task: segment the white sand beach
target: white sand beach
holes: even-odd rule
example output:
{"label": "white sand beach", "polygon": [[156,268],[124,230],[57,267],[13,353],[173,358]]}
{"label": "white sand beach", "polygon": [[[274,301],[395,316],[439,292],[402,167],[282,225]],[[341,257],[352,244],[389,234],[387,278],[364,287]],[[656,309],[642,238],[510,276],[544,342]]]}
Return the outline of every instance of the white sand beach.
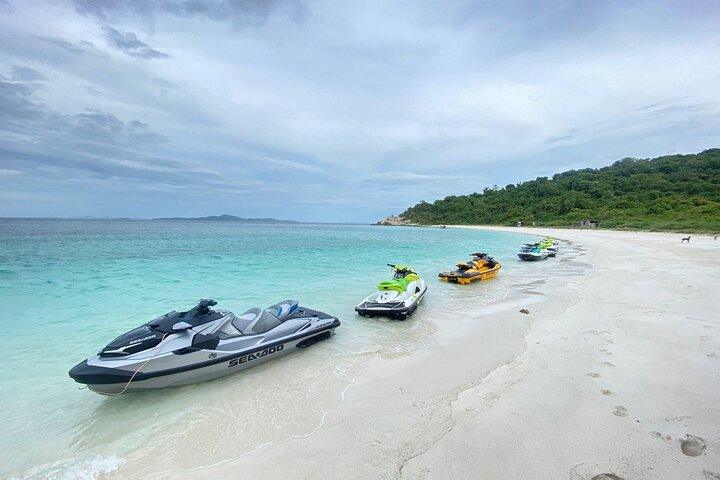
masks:
{"label": "white sand beach", "polygon": [[[531,286],[521,302],[511,298],[486,311],[475,311],[472,305],[463,305],[470,319],[456,335],[441,335],[439,340],[405,356],[369,356],[368,365],[343,392],[337,406],[326,413],[315,428],[284,441],[264,445],[222,463],[201,468],[168,464],[154,478],[196,478],[391,479],[565,479],[576,480],[658,479],[720,480],[720,242],[706,236],[693,236],[690,244],[680,244],[681,234],[545,229],[521,230],[562,239],[581,250],[575,261],[589,264],[583,274],[549,278],[544,283]],[[140,478],[143,463],[130,461],[117,475]],[[518,313],[525,306],[531,313]]]}

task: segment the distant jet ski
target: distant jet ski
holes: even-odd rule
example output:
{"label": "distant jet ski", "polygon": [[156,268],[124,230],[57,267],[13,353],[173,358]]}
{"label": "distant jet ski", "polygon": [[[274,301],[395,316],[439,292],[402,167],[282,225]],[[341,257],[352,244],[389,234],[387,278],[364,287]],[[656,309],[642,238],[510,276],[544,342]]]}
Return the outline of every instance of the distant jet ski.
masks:
{"label": "distant jet ski", "polygon": [[414,271],[408,267],[396,264],[387,264],[394,270],[394,276],[392,280],[381,282],[378,286],[378,291],[365,298],[355,309],[361,316],[383,316],[403,320],[413,314],[427,290],[426,282]]}
{"label": "distant jet ski", "polygon": [[548,252],[548,257],[556,257],[558,250],[558,243],[553,237],[547,236],[540,244],[541,247],[545,247]]}
{"label": "distant jet ski", "polygon": [[551,237],[547,237],[541,241],[530,244],[525,244],[517,255],[521,260],[530,261],[534,261],[556,256],[558,251],[557,242]]}
{"label": "distant jet ski", "polygon": [[546,259],[549,255],[547,249],[542,249],[539,247],[533,247],[532,249],[522,250],[518,253],[518,257],[522,260],[527,261],[534,261]]}
{"label": "distant jet ski", "polygon": [[112,395],[133,391],[189,384],[215,378],[236,372],[330,337],[340,323],[337,318],[322,312],[299,306],[297,301],[287,300],[263,310],[254,307],[238,317],[229,311],[212,309],[216,302],[210,299],[203,299],[193,308],[184,312],[173,311],[157,318],[116,338],[97,354],[78,364],[69,371],[70,377],[98,393]]}

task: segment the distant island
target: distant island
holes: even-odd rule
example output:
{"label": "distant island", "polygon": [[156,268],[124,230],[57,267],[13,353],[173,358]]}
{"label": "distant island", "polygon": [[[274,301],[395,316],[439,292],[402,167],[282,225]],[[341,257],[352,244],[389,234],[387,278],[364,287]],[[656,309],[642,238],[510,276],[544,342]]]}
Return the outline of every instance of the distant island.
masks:
{"label": "distant island", "polygon": [[652,159],[626,158],[606,167],[572,170],[556,174],[551,178],[543,177],[499,188],[485,188],[482,193],[447,197],[430,203],[422,201],[385,224],[467,224],[510,225],[567,226],[591,225],[602,228],[720,232],[720,149],[715,148],[697,154],[664,156]]}
{"label": "distant island", "polygon": [[253,223],[276,224],[297,224],[302,222],[290,220],[285,220],[263,217],[265,218],[248,218],[225,214],[221,215],[215,215],[200,217],[179,217],[155,218],[152,220],[173,221],[223,221],[234,222]]}

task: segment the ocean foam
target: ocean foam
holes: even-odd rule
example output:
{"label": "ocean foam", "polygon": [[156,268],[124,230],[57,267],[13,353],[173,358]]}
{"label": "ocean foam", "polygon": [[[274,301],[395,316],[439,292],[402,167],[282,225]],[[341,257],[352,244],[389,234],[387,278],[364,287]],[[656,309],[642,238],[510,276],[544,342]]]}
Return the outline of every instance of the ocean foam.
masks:
{"label": "ocean foam", "polygon": [[124,461],[116,456],[99,456],[83,459],[74,459],[60,462],[31,469],[16,476],[11,476],[8,480],[95,480],[101,475],[108,474],[118,470]]}

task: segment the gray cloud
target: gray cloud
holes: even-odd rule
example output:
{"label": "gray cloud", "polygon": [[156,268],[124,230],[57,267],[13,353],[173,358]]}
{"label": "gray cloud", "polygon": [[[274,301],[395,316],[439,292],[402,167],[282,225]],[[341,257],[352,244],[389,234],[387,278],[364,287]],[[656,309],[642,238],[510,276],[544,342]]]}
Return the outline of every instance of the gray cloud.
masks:
{"label": "gray cloud", "polygon": [[[125,121],[110,113],[97,110],[91,110],[73,115],[60,113],[38,102],[38,87],[31,84],[16,83],[0,79],[0,156],[3,166],[19,172],[36,172],[43,167],[49,166],[66,171],[64,175],[75,177],[83,171],[102,178],[122,178],[150,180],[178,184],[188,180],[196,171],[180,161],[158,158],[148,151],[141,150],[144,145],[151,146],[166,140],[164,136],[150,129],[146,123],[135,120]],[[211,173],[205,172],[204,177],[211,178]]]}
{"label": "gray cloud", "polygon": [[31,100],[35,90],[34,86],[26,84],[8,81],[0,76],[0,119],[2,119],[2,123],[0,127],[6,129],[18,124],[19,121],[31,120],[41,117],[43,113],[41,108]]}
{"label": "gray cloud", "polygon": [[102,21],[110,21],[130,17],[141,17],[153,19],[160,15],[170,15],[183,18],[199,17],[218,22],[230,21],[236,28],[247,26],[258,26],[264,24],[272,14],[282,11],[288,18],[297,23],[303,22],[309,13],[307,6],[297,0],[151,0],[132,0],[128,1],[112,0],[101,2],[90,0],[74,0],[75,9],[80,14],[94,17]]}
{"label": "gray cloud", "polygon": [[59,75],[52,85],[64,85],[62,96],[67,96],[75,88],[83,91],[74,93],[83,103],[90,91],[97,101],[110,99],[114,103],[120,102],[139,108],[152,108],[171,116],[176,121],[198,124],[211,125],[216,121],[194,92],[189,90],[187,84],[170,80],[146,68],[134,68],[129,64],[134,63],[130,58],[125,63],[115,55],[110,55],[98,46],[104,43],[104,37],[91,38],[94,41],[82,40],[73,40],[40,34],[34,31],[23,36],[6,28],[0,28],[0,42],[3,46],[2,52],[14,62],[32,59],[35,64],[41,64]]}
{"label": "gray cloud", "polygon": [[11,79],[15,81],[46,81],[47,79],[45,76],[36,70],[30,67],[13,65],[11,75]]}
{"label": "gray cloud", "polygon": [[85,41],[73,42],[61,38],[53,37],[38,36],[38,39],[44,42],[60,49],[68,53],[75,55],[82,55],[87,54],[102,55],[92,42]]}
{"label": "gray cloud", "polygon": [[154,49],[147,44],[139,40],[135,34],[131,32],[125,32],[107,25],[102,28],[107,42],[115,48],[131,56],[146,59],[157,59],[170,58],[170,55],[161,52]]}
{"label": "gray cloud", "polygon": [[91,110],[84,113],[77,114],[73,117],[77,123],[73,130],[78,134],[85,138],[102,139],[106,141],[115,141],[119,138],[123,138],[127,142],[132,144],[152,142],[165,141],[165,137],[158,133],[151,131],[146,123],[135,120],[127,122],[122,121],[112,114],[98,110]]}
{"label": "gray cloud", "polygon": [[[0,165],[0,215],[45,213],[75,215],[165,216],[222,213],[318,220],[374,220],[421,200],[478,191],[492,184],[504,185],[569,168],[604,165],[626,156],[649,157],[668,153],[697,151],[720,144],[720,44],[717,36],[720,8],[716,2],[691,1],[678,4],[641,0],[634,2],[525,1],[505,3],[456,0],[405,3],[313,0],[306,5],[295,1],[112,0],[38,3],[16,1],[0,17]],[[52,17],[52,25],[37,20]]]}

